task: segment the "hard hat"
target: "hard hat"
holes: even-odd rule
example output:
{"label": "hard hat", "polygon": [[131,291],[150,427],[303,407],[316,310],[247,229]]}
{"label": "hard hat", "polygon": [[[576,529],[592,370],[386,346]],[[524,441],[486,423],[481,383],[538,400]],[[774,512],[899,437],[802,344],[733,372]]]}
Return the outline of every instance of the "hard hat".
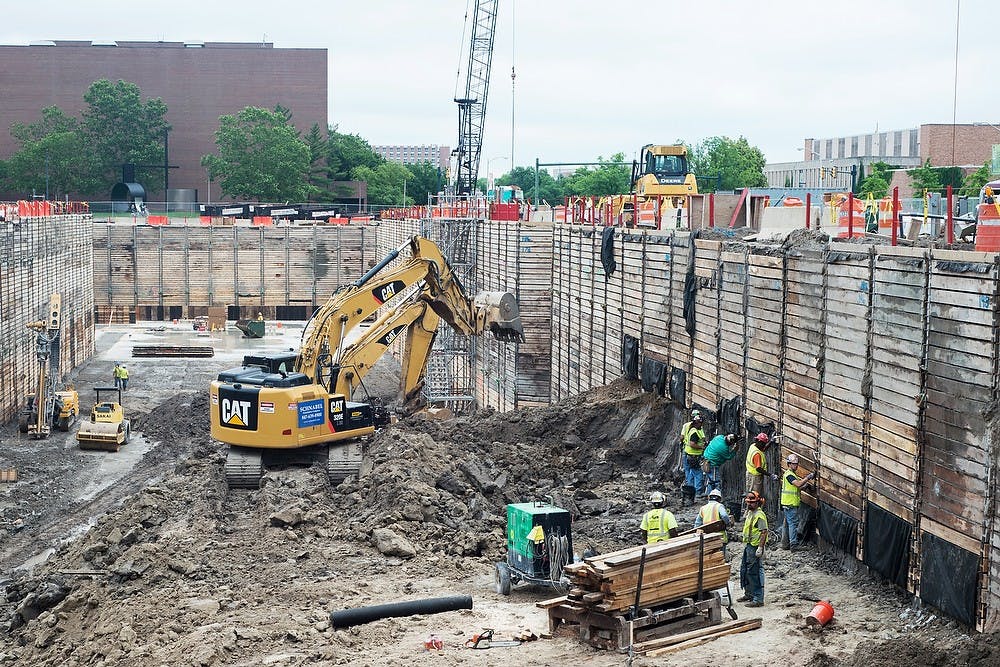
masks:
{"label": "hard hat", "polygon": [[787,463],[792,464],[798,464],[799,460],[796,454],[792,453],[788,455],[786,459]]}
{"label": "hard hat", "polygon": [[663,493],[658,491],[653,491],[650,495],[649,499],[651,503],[656,504],[661,504],[665,502],[665,498]]}
{"label": "hard hat", "polygon": [[699,417],[700,417],[700,410],[696,409],[691,410],[691,415],[692,419]]}
{"label": "hard hat", "polygon": [[711,498],[717,498],[721,500],[723,496],[721,491],[718,489],[713,489],[713,490],[709,492],[708,497]]}
{"label": "hard hat", "polygon": [[770,440],[769,436],[765,433],[761,432],[755,438],[758,443],[768,443]]}
{"label": "hard hat", "polygon": [[751,491],[746,495],[745,500],[748,504],[751,503],[758,503],[764,500],[755,492]]}

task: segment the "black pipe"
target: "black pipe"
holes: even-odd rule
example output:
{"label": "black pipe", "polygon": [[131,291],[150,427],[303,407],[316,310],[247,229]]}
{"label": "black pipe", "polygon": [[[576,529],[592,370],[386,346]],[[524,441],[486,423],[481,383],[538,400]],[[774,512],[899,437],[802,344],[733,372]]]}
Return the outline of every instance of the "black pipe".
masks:
{"label": "black pipe", "polygon": [[431,614],[464,609],[472,609],[472,596],[452,596],[446,597],[417,600],[341,610],[330,613],[330,621],[333,628],[342,628],[367,623],[384,618],[393,617],[409,616],[417,614]]}
{"label": "black pipe", "polygon": [[645,564],[646,562],[646,547],[642,546],[638,572],[638,578],[636,586],[636,593],[633,608],[633,618],[637,618],[638,616]]}
{"label": "black pipe", "polygon": [[400,250],[397,249],[392,251],[376,265],[373,267],[360,278],[353,283],[355,287],[361,287],[363,285],[392,261],[400,254]]}

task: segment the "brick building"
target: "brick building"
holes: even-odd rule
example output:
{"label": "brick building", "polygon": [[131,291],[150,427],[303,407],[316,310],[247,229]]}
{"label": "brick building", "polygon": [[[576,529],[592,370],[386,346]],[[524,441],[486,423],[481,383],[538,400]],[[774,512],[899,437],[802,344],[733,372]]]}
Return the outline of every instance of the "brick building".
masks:
{"label": "brick building", "polygon": [[[802,149],[803,157],[801,161],[767,164],[764,171],[770,187],[796,187],[842,189],[851,188],[851,167],[862,167],[868,175],[870,163],[880,161],[906,168],[919,167],[929,159],[933,167],[956,166],[975,171],[991,158],[993,145],[1000,144],[1000,129],[990,124],[925,124],[920,127],[824,139],[805,139]],[[903,170],[894,174],[892,185],[900,187],[901,196],[910,196],[908,179]]]}
{"label": "brick building", "polygon": [[[200,199],[207,199],[207,173],[200,163],[201,156],[215,151],[214,137],[220,115],[237,113],[246,106],[273,108],[279,104],[293,111],[292,121],[304,134],[314,123],[325,129],[328,124],[328,58],[326,49],[276,49],[269,43],[162,42],[96,42],[59,40],[34,43],[29,46],[0,46],[0,90],[6,91],[0,109],[0,159],[6,159],[19,148],[8,132],[12,122],[37,122],[42,108],[55,104],[68,114],[79,117],[84,106],[83,95],[94,81],[101,79],[130,81],[138,86],[144,99],[160,97],[168,108],[166,120],[173,127],[169,135],[169,162],[180,167],[169,171],[169,188],[199,189]],[[156,190],[162,194],[162,173],[158,173]]]}

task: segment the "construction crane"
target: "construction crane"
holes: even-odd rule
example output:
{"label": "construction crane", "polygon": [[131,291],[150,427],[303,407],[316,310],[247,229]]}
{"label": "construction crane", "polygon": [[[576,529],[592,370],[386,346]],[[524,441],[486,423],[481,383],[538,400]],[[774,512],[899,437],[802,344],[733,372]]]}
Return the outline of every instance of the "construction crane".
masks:
{"label": "construction crane", "polygon": [[488,92],[497,15],[498,0],[476,0],[467,62],[464,97],[455,97],[459,110],[459,134],[457,148],[453,151],[457,166],[454,184],[456,195],[468,195],[475,191],[481,155],[485,114]]}

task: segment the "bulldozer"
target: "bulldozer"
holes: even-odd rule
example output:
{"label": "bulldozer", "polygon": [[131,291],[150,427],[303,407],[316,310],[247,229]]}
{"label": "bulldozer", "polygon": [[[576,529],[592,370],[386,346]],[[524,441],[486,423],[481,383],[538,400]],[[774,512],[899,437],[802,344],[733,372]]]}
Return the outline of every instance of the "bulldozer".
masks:
{"label": "bulldozer", "polygon": [[82,424],[76,435],[80,449],[118,452],[121,446],[128,444],[131,433],[131,422],[125,415],[122,400],[122,390],[118,387],[95,387],[95,401],[91,411],[90,419]]}
{"label": "bulldozer", "polygon": [[668,145],[646,144],[641,150],[640,159],[633,161],[631,176],[631,191],[628,195],[610,195],[611,212],[614,217],[623,217],[634,225],[638,222],[634,208],[646,202],[656,202],[660,209],[656,217],[661,218],[673,210],[677,210],[686,206],[688,195],[698,195],[696,175],[690,169],[687,147],[682,144]]}

